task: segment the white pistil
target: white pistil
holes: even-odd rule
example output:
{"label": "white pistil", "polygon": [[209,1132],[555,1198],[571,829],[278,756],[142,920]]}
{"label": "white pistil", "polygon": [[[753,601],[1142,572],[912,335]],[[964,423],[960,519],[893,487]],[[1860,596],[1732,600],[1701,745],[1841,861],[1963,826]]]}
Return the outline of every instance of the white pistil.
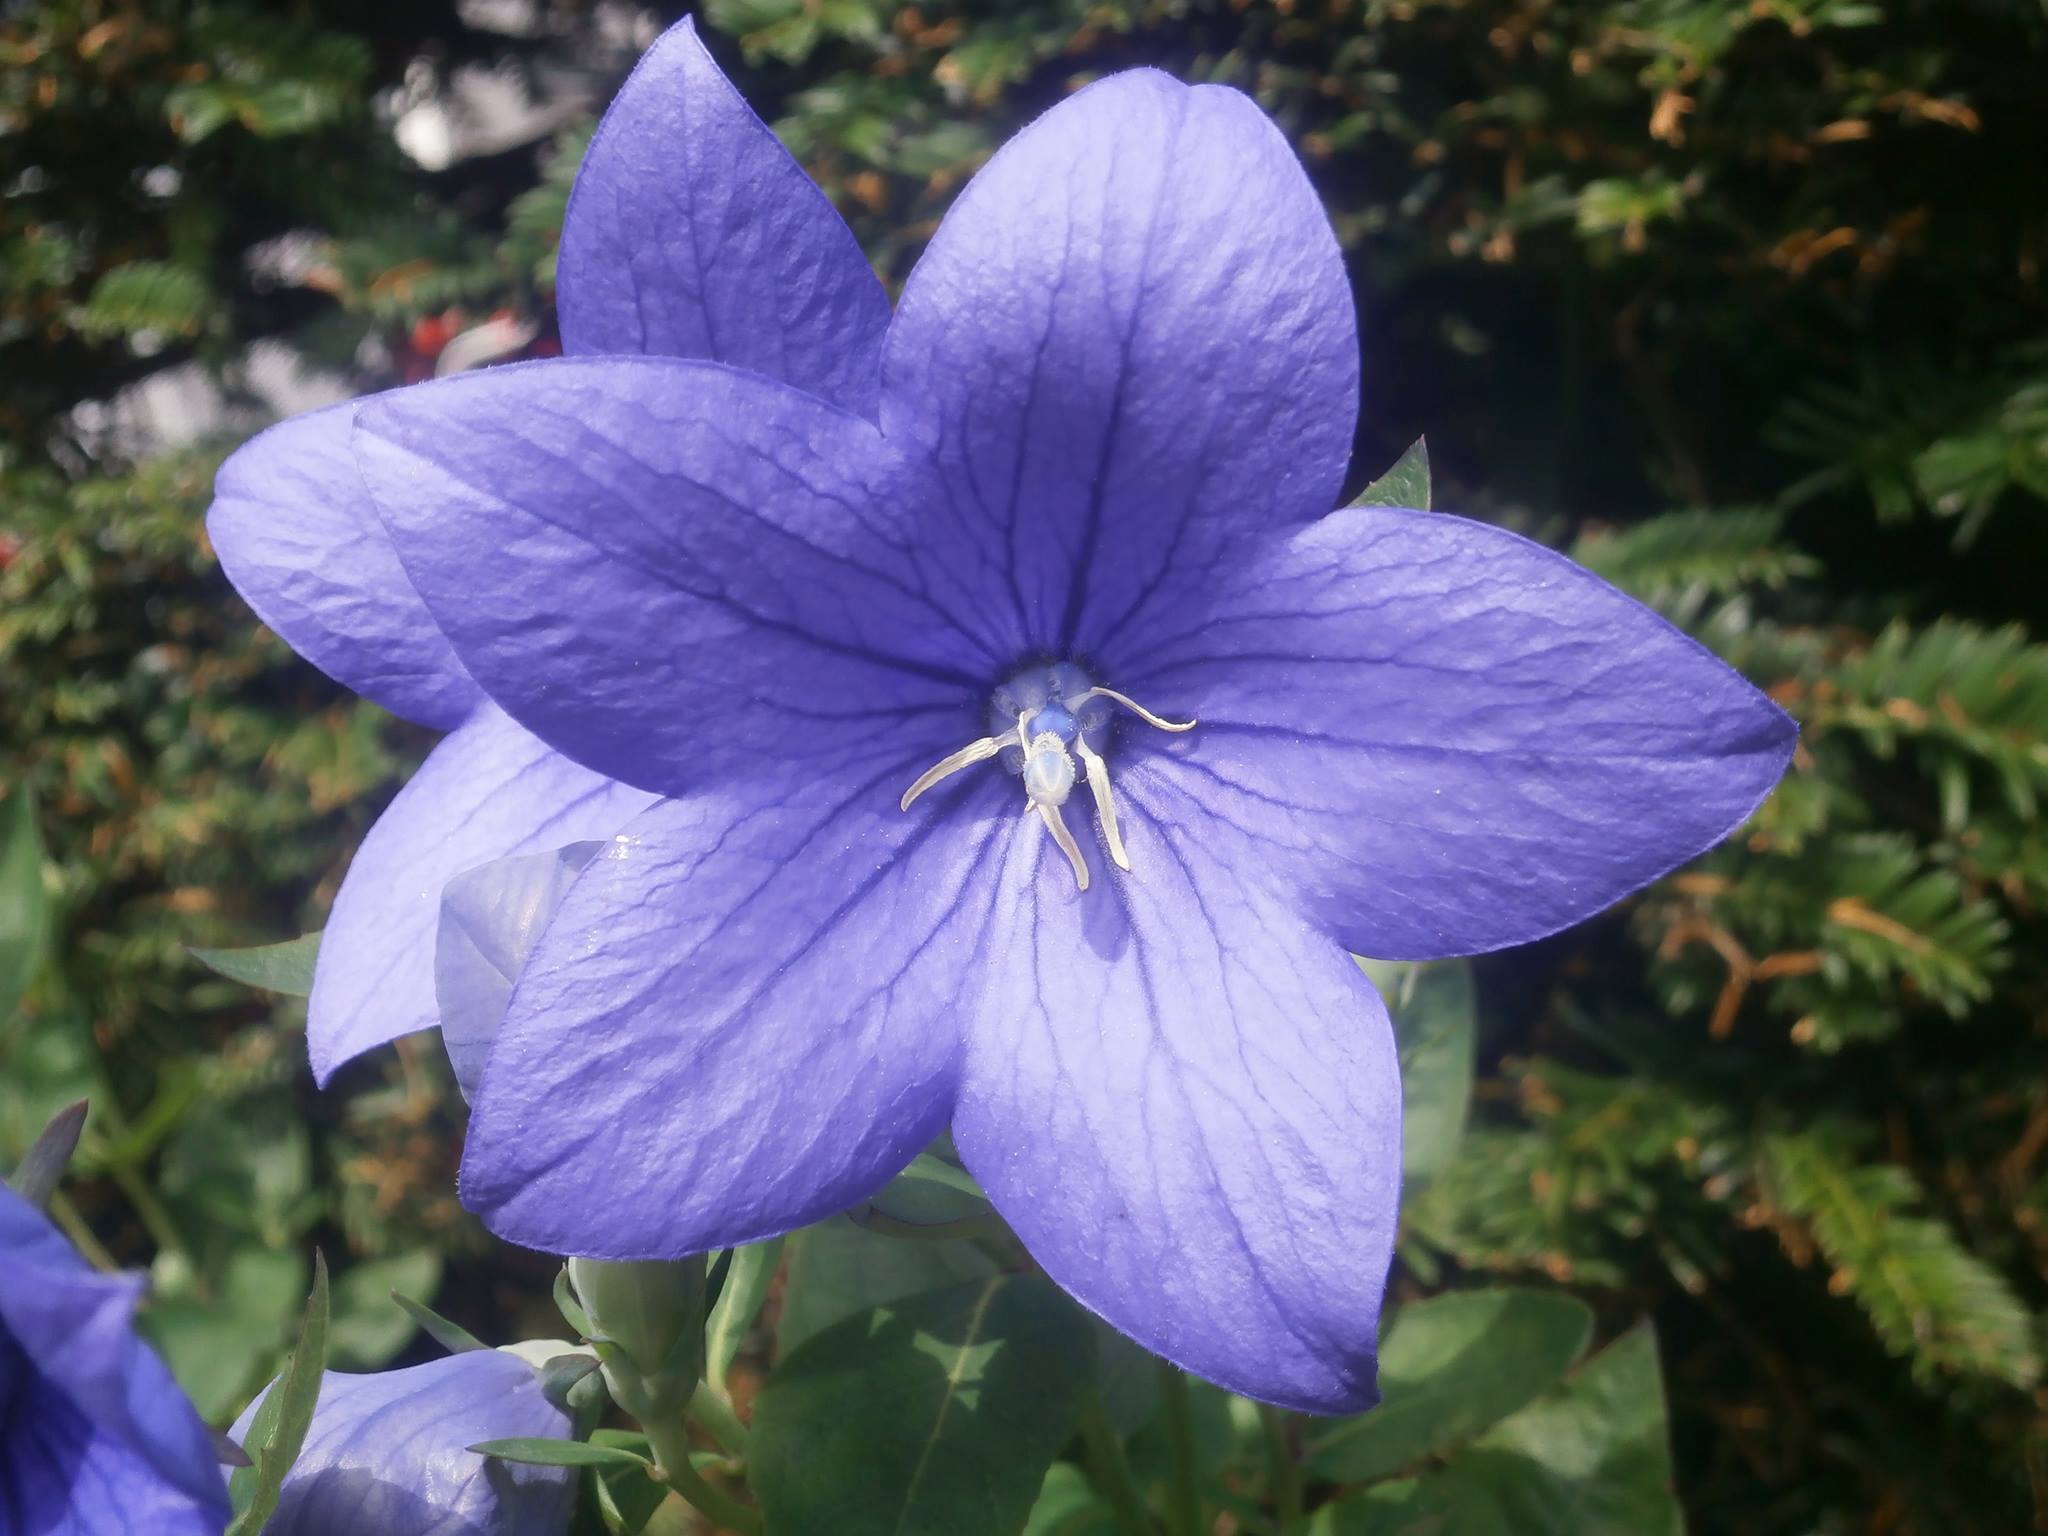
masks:
{"label": "white pistil", "polygon": [[[1123,842],[1106,761],[1082,734],[1076,710],[1091,699],[1100,698],[1120,706],[1154,728],[1171,733],[1191,731],[1196,721],[1174,722],[1158,716],[1118,691],[1098,686],[1061,698],[1061,673],[1072,674],[1075,669],[1064,663],[1022,697],[1040,700],[1017,712],[1017,726],[971,743],[922,773],[902,796],[900,806],[905,811],[922,793],[955,773],[1016,746],[1023,756],[1012,770],[1020,773],[1027,800],[1027,815],[1035,814],[1070,864],[1081,892],[1090,886],[1089,867],[1061,812],[1078,779],[1074,757],[1078,756],[1094,799],[1107,850],[1115,865],[1128,872],[1132,868]],[[1017,706],[1010,689],[1034,680],[1025,673],[996,695],[1009,709]],[[1053,727],[1032,733],[1033,721]],[[1099,721],[1088,730],[1101,730]]]}

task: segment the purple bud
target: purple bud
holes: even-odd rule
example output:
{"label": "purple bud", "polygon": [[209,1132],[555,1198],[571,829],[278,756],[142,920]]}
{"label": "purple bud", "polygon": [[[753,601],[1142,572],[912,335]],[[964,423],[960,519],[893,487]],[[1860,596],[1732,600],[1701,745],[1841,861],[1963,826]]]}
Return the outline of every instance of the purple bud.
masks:
{"label": "purple bud", "polygon": [[[480,1349],[400,1370],[369,1374],[329,1372],[324,1376],[314,1419],[299,1459],[286,1477],[277,1511],[265,1528],[265,1536],[496,1536],[563,1536],[574,1492],[570,1469],[510,1464],[468,1450],[483,1441],[523,1437],[566,1438],[569,1418],[545,1398],[537,1372],[510,1353]],[[245,1437],[262,1401],[260,1395],[229,1432],[238,1442]]]}

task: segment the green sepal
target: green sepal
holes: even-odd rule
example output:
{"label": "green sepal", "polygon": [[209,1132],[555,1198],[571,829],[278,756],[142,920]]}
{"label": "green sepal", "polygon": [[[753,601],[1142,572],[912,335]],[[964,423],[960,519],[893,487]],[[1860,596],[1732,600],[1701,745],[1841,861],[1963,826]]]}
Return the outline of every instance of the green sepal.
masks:
{"label": "green sepal", "polygon": [[286,1475],[296,1461],[312,1422],[324,1374],[330,1298],[325,1256],[315,1250],[313,1283],[297,1343],[279,1379],[274,1383],[253,1421],[243,1447],[253,1465],[236,1471],[230,1481],[230,1500],[236,1516],[224,1536],[256,1536],[275,1512]]}
{"label": "green sepal", "polygon": [[466,1447],[472,1452],[504,1461],[528,1465],[601,1468],[633,1466],[651,1472],[654,1464],[649,1458],[619,1446],[541,1437],[517,1437],[482,1442]]}
{"label": "green sepal", "polygon": [[58,1112],[48,1123],[24,1155],[8,1183],[14,1192],[39,1208],[46,1207],[74,1153],[87,1116],[88,1101],[81,1099]]}
{"label": "green sepal", "polygon": [[309,997],[321,935],[317,930],[280,943],[245,948],[219,949],[188,946],[188,952],[211,970],[232,980],[290,996]]}
{"label": "green sepal", "polygon": [[778,1238],[732,1250],[729,1266],[706,1324],[705,1380],[719,1393],[725,1393],[727,1375],[747,1334],[765,1302],[783,1253],[784,1239]]}
{"label": "green sepal", "polygon": [[558,1271],[552,1287],[552,1297],[561,1315],[580,1338],[591,1340],[598,1337],[597,1330],[589,1315],[577,1299],[570,1282],[568,1266],[564,1264]]}
{"label": "green sepal", "polygon": [[1396,507],[1427,511],[1431,509],[1431,473],[1425,438],[1418,438],[1389,469],[1368,485],[1349,506],[1356,507]]}
{"label": "green sepal", "polygon": [[452,1354],[482,1350],[489,1347],[460,1326],[425,1305],[394,1289],[389,1293],[392,1301],[441,1347]]}

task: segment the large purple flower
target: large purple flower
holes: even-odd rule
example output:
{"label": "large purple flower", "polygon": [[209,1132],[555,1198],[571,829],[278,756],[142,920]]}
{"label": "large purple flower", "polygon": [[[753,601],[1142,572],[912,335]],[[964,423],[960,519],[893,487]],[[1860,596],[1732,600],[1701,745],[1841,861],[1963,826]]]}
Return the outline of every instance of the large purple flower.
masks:
{"label": "large purple flower", "polygon": [[[1486,525],[1421,512],[1333,507],[1356,415],[1356,344],[1348,288],[1328,223],[1284,140],[1244,96],[1140,71],[1090,86],[1021,134],[961,193],[885,328],[878,390],[858,386],[875,342],[866,268],[811,191],[697,156],[699,100],[726,102],[686,34],[672,33],[615,106],[579,184],[564,245],[563,314],[615,348],[716,354],[728,364],[616,355],[517,366],[405,390],[356,407],[354,453],[389,541],[353,502],[351,529],[382,569],[342,597],[310,587],[301,612],[339,675],[481,691],[486,718],[556,766],[645,806],[573,883],[516,985],[480,1083],[464,1168],[464,1198],[509,1239],[603,1258],[675,1255],[779,1233],[859,1201],[950,1123],[959,1151],[1043,1267],[1080,1300],[1155,1351],[1240,1392],[1320,1412],[1371,1401],[1376,1323],[1399,1192],[1398,1082],[1385,1010],[1345,950],[1396,959],[1465,954],[1530,940],[1584,918],[1726,836],[1777,781],[1793,742],[1786,717],[1695,643],[1565,559]],[[778,287],[726,254],[802,251],[800,278]],[[605,209],[612,246],[576,234],[591,209]],[[457,792],[413,795],[422,829]],[[612,831],[560,824],[534,849]]]}
{"label": "large purple flower", "polygon": [[144,1283],[138,1276],[96,1274],[32,1203],[0,1184],[0,1532],[61,1536],[219,1536],[229,1517],[227,1485],[205,1427],[160,1360],[135,1335],[131,1320]]}

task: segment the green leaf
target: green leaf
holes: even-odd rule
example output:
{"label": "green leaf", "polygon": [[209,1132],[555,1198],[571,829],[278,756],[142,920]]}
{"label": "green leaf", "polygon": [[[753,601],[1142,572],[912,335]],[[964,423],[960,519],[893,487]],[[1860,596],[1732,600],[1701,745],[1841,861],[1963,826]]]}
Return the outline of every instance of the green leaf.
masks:
{"label": "green leaf", "polygon": [[214,1106],[215,1113],[189,1115],[164,1148],[159,1175],[161,1187],[180,1210],[231,1232],[245,1233],[279,1249],[291,1245],[321,1214],[323,1197],[315,1186],[310,1128],[287,1091],[276,1089],[245,1094]]}
{"label": "green leaf", "polygon": [[466,1330],[409,1296],[394,1290],[389,1298],[442,1348],[450,1353],[474,1352],[489,1347]]}
{"label": "green leaf", "polygon": [[1491,1289],[1450,1294],[1407,1305],[1395,1313],[1383,1339],[1380,1357],[1382,1404],[1368,1413],[1333,1424],[1310,1441],[1307,1464],[1313,1472],[1332,1481],[1359,1482],[1387,1476],[1430,1452],[1439,1452],[1480,1432],[1552,1387],[1586,1346],[1594,1323],[1589,1308],[1570,1296],[1529,1290]]}
{"label": "green leaf", "polygon": [[80,1099],[54,1116],[31,1145],[7,1182],[13,1191],[37,1207],[46,1206],[70,1162],[86,1120],[88,1103]]}
{"label": "green leaf", "polygon": [[1382,506],[1426,510],[1431,508],[1431,480],[1429,459],[1425,439],[1419,437],[1388,470],[1368,485],[1350,505],[1356,507]]}
{"label": "green leaf", "polygon": [[1025,1524],[1023,1536],[1113,1536],[1117,1529],[1113,1510],[1098,1497],[1085,1475],[1072,1463],[1061,1461],[1049,1469]]}
{"label": "green leaf", "polygon": [[337,1369],[374,1370],[384,1365],[404,1347],[419,1323],[413,1312],[394,1303],[394,1293],[400,1290],[432,1295],[439,1286],[442,1264],[438,1252],[424,1248],[386,1258],[355,1264],[344,1271],[334,1287],[334,1312],[329,1351],[330,1361]]}
{"label": "green leaf", "polygon": [[726,1391],[726,1377],[733,1361],[766,1300],[783,1252],[784,1240],[779,1238],[742,1247],[733,1252],[725,1281],[706,1324],[706,1381],[719,1393]]}
{"label": "green leaf", "polygon": [[467,1447],[472,1452],[519,1464],[570,1467],[626,1467],[651,1468],[653,1464],[648,1457],[620,1446],[537,1437],[517,1437],[483,1442]]}
{"label": "green leaf", "polygon": [[1405,1482],[1387,1484],[1324,1507],[1310,1527],[1311,1536],[1683,1536],[1683,1517],[1674,1494],[1665,1402],[1653,1333],[1645,1323],[1593,1358],[1560,1388],[1504,1421],[1439,1470]]}
{"label": "green leaf", "polygon": [[1046,1280],[1029,1275],[999,1275],[864,1312],[818,1334],[784,1359],[756,1402],[747,1473],[773,1531],[833,1531],[839,1536],[1013,1536],[1024,1529],[1052,1459],[1074,1430],[1093,1366],[1091,1333],[1083,1314]]}
{"label": "green leaf", "polygon": [[297,1252],[253,1245],[235,1249],[222,1268],[209,1295],[178,1294],[163,1285],[137,1324],[159,1350],[176,1379],[205,1419],[226,1419],[275,1368],[290,1339],[290,1330],[306,1290],[305,1264]]}
{"label": "green leaf", "polygon": [[32,796],[24,786],[0,804],[0,1022],[5,1022],[17,1010],[45,956],[51,923],[51,907],[43,877],[43,850]]}
{"label": "green leaf", "polygon": [[112,267],[101,276],[75,321],[84,335],[101,338],[150,332],[173,336],[196,336],[211,298],[204,276],[192,269],[167,262],[143,260]]}
{"label": "green leaf", "polygon": [[70,1008],[61,1005],[18,1017],[10,1029],[0,1015],[0,1157],[20,1158],[54,1117],[80,1098],[99,1102],[103,1093],[97,1052],[87,1022]]}
{"label": "green leaf", "polygon": [[637,1431],[601,1428],[592,1433],[591,1444],[622,1448],[635,1452],[639,1459],[627,1463],[597,1468],[590,1484],[600,1517],[611,1536],[638,1536],[643,1530],[667,1535],[700,1532],[701,1523],[666,1486],[648,1476],[652,1463],[645,1435]]}
{"label": "green leaf", "polygon": [[287,995],[305,997],[310,994],[321,934],[315,931],[281,943],[236,949],[189,948],[189,952],[205,966],[230,979]]}
{"label": "green leaf", "polygon": [[917,1224],[935,1224],[959,1221],[992,1210],[985,1193],[965,1170],[930,1152],[920,1154],[909,1166],[871,1199],[868,1205],[900,1221]]}
{"label": "green leaf", "polygon": [[1437,1175],[1451,1161],[1464,1134],[1474,1079],[1476,1008],[1470,962],[1448,961],[1416,964],[1358,960],[1389,1006],[1398,1043],[1403,1097],[1403,1172],[1405,1185],[1415,1189]]}
{"label": "green leaf", "polygon": [[790,1236],[787,1280],[776,1332],[778,1354],[786,1356],[810,1337],[845,1318],[906,1297],[990,1275],[997,1266],[983,1251],[967,1242],[904,1242],[867,1232],[841,1216]]}
{"label": "green leaf", "polygon": [[2031,1314],[2000,1273],[1967,1249],[1945,1223],[1918,1212],[1923,1193],[1909,1170],[1884,1162],[1859,1162],[1854,1155],[1853,1133],[1825,1123],[1801,1132],[1770,1137],[1763,1142],[1760,1167],[1766,1191],[1779,1206],[1808,1222],[1840,1285],[1859,1302],[1890,1350],[1911,1359],[1924,1378],[1940,1370],[1980,1372],[2024,1389],[2037,1384],[2043,1371]]}
{"label": "green leaf", "polygon": [[271,1387],[254,1419],[243,1449],[252,1457],[252,1467],[237,1470],[230,1481],[230,1496],[236,1515],[225,1536],[256,1536],[275,1512],[285,1477],[296,1460],[312,1421],[324,1375],[329,1307],[328,1275],[324,1257],[315,1251],[314,1280],[297,1344],[280,1379]]}

